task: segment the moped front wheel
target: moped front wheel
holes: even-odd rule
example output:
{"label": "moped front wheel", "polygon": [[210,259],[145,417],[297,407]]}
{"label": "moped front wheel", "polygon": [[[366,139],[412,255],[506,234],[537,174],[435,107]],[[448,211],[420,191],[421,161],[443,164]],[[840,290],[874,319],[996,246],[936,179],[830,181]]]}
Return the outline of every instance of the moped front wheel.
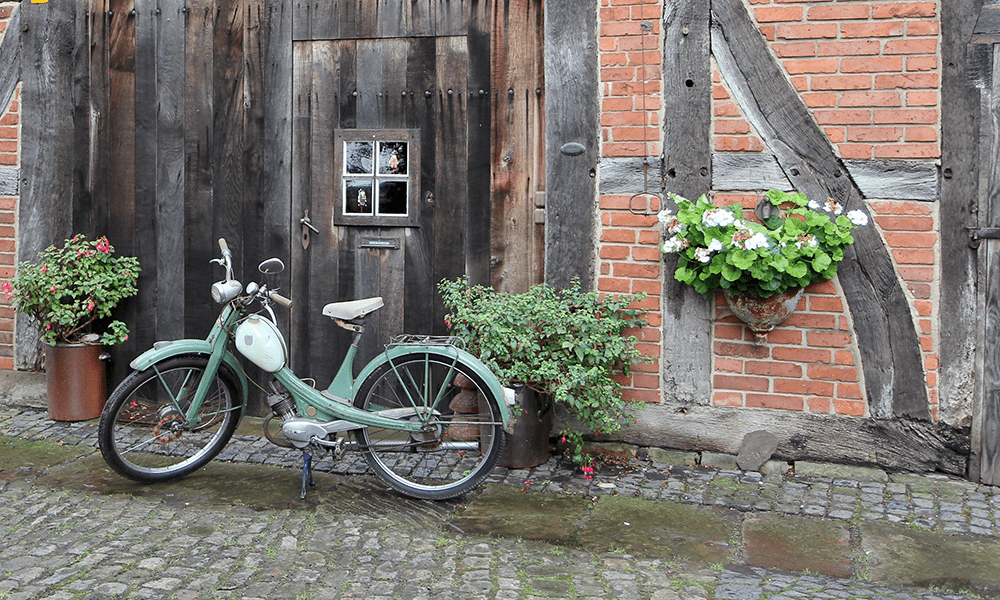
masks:
{"label": "moped front wheel", "polygon": [[189,413],[196,389],[205,375],[208,359],[203,356],[182,356],[164,360],[142,371],[133,372],[112,393],[103,411],[99,426],[99,446],[105,460],[110,467],[123,476],[142,482],[159,482],[180,478],[202,467],[218,454],[229,440],[237,426],[242,408],[242,402],[236,377],[223,365],[214,377],[203,402],[192,419]]}
{"label": "moped front wheel", "polygon": [[392,409],[409,414],[403,419],[421,425],[420,431],[412,432],[373,427],[358,430],[355,438],[370,468],[392,487],[403,494],[423,499],[440,500],[458,496],[482,483],[494,468],[503,450],[505,439],[498,399],[470,366],[437,355],[414,352],[392,360],[373,371],[363,382],[355,399],[355,407],[374,412]]}

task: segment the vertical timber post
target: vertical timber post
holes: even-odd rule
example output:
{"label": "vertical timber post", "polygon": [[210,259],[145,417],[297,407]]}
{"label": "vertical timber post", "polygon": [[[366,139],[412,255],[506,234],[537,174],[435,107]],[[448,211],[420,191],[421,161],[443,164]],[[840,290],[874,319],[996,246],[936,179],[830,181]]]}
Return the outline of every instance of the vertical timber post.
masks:
{"label": "vertical timber post", "polygon": [[583,289],[592,289],[595,283],[597,220],[597,201],[596,186],[600,125],[597,0],[546,0],[544,8],[544,43],[546,99],[545,106],[546,203],[545,210],[545,282],[559,288],[568,287],[577,276]]}

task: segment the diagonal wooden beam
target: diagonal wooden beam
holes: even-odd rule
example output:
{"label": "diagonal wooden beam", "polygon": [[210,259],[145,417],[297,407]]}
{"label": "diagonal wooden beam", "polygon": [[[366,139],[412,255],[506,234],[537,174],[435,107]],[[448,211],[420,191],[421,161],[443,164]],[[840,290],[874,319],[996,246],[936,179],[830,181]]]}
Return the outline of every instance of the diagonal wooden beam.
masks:
{"label": "diagonal wooden beam", "polygon": [[14,8],[5,30],[2,41],[0,41],[0,111],[7,107],[21,78],[21,41],[20,4]]}
{"label": "diagonal wooden beam", "polygon": [[[831,196],[849,210],[865,208],[859,191],[820,128],[815,122],[747,12],[742,0],[712,0],[712,52],[723,76],[744,113],[776,157],[779,164],[794,188],[819,202]],[[851,313],[858,342],[871,416],[878,418],[901,416],[927,420],[930,416],[918,337],[910,307],[892,262],[876,228],[872,226],[859,228],[855,233],[855,243],[847,248],[838,273]]]}

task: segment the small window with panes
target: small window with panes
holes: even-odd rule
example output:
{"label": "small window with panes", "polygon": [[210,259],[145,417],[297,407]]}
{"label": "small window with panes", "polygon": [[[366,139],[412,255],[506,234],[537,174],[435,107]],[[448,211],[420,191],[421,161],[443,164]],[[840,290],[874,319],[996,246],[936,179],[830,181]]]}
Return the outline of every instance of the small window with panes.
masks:
{"label": "small window with panes", "polygon": [[337,130],[335,137],[336,192],[335,225],[412,226],[416,224],[415,205],[419,167],[417,130]]}

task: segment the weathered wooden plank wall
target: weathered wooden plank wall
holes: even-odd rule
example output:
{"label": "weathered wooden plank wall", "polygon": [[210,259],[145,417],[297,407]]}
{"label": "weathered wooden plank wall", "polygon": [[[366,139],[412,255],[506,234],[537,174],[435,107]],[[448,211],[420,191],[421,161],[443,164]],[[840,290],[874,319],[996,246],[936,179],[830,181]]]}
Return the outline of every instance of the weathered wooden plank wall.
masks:
{"label": "weathered wooden plank wall", "polygon": [[[979,478],[982,482],[993,485],[1000,483],[1000,240],[985,239],[979,248],[979,264],[980,282],[978,286],[982,333],[978,345],[982,359],[979,403],[974,418],[974,441],[976,445],[976,463],[979,467]],[[982,95],[982,128],[981,149],[985,155],[981,164],[982,182],[979,225],[986,227],[1000,226],[1000,45],[992,45],[993,55],[991,84]]]}
{"label": "weathered wooden plank wall", "polygon": [[[675,193],[692,200],[708,192],[711,185],[711,97],[712,91],[709,25],[709,4],[700,0],[676,0],[665,5],[663,23],[664,34],[663,97],[665,109],[663,146],[664,152],[662,179],[665,193]],[[664,400],[703,404],[711,402],[712,366],[711,303],[695,292],[693,288],[674,279],[677,257],[671,253],[664,260],[663,315],[662,339],[670,342],[662,353],[662,388]]]}
{"label": "weathered wooden plank wall", "polygon": [[4,33],[3,38],[0,42],[0,107],[7,107],[12,99],[15,90],[21,79],[21,53],[22,39],[21,12],[19,6],[13,10]]}
{"label": "weathered wooden plank wall", "polygon": [[[974,413],[976,342],[982,328],[976,317],[976,297],[977,263],[976,250],[970,247],[968,226],[977,226],[976,211],[980,194],[980,92],[968,78],[968,73],[974,70],[968,43],[973,30],[975,17],[983,6],[983,0],[953,0],[941,4],[941,44],[942,66],[941,109],[941,166],[939,228],[941,255],[940,307],[948,307],[937,323],[939,340],[939,418],[948,422],[959,422],[957,415]],[[977,479],[980,469],[977,431],[973,429],[969,469],[970,479]]]}
{"label": "weathered wooden plank wall", "polygon": [[[18,260],[34,260],[39,252],[51,244],[71,237],[73,230],[73,200],[77,182],[85,180],[86,172],[80,158],[87,156],[75,146],[78,137],[77,128],[89,128],[89,117],[84,124],[73,121],[80,102],[87,102],[86,98],[75,98],[74,67],[79,56],[88,56],[89,51],[86,39],[78,39],[77,20],[86,21],[87,1],[79,0],[74,2],[57,2],[40,4],[22,3],[20,10],[22,51],[22,78],[21,101],[23,106],[45,107],[39,110],[24,110],[22,116],[21,172],[22,182],[18,214]],[[19,314],[14,363],[16,368],[39,368],[41,360],[36,330]]]}
{"label": "weathered wooden plank wall", "polygon": [[[128,344],[115,350],[118,380],[130,358],[157,339],[204,336],[215,318],[208,287],[221,273],[207,261],[217,255],[217,239],[225,236],[238,259],[237,276],[249,280],[261,259],[279,255],[293,267],[271,283],[289,289],[297,305],[278,321],[289,321],[294,363],[308,369],[320,361],[332,370],[331,341],[347,341],[319,313],[324,303],[378,293],[388,301],[368,336],[372,353],[390,332],[444,333],[443,309],[435,282],[468,274],[477,284],[490,282],[492,119],[509,99],[494,87],[503,78],[491,60],[495,31],[515,33],[502,39],[505,65],[518,64],[516,114],[508,114],[520,129],[509,142],[530,175],[517,192],[524,217],[516,224],[529,240],[512,245],[516,273],[527,281],[541,264],[540,226],[534,223],[536,192],[546,177],[537,164],[542,146],[541,2],[530,0],[495,4],[486,0],[419,0],[403,3],[376,0],[320,2],[284,0],[79,0],[80,5],[42,4],[21,22],[36,33],[27,47],[51,64],[33,63],[25,87],[26,99],[60,108],[50,115],[28,110],[21,211],[22,251],[29,254],[78,230],[93,235],[109,234],[120,253],[138,256],[142,267],[139,296],[121,310],[136,327]],[[418,130],[421,160],[414,205],[416,228],[336,227],[332,219],[334,130],[356,128]],[[307,215],[319,231],[305,244],[296,222]],[[358,248],[369,238],[389,239],[398,249]],[[596,52],[585,61],[596,85]],[[52,176],[53,158],[67,167]],[[47,53],[51,47],[73,48],[66,54]],[[593,172],[583,171],[584,183],[593,186]]]}
{"label": "weathered wooden plank wall", "polygon": [[[414,2],[404,9],[393,3],[383,5],[398,12],[375,25],[365,15],[376,8],[372,1],[355,12],[351,6],[335,3],[322,6],[301,2],[295,3],[293,106],[295,170],[292,179],[292,221],[308,215],[320,233],[311,233],[305,248],[297,230],[291,252],[294,296],[303,299],[294,311],[292,330],[313,335],[294,334],[293,349],[296,367],[321,378],[329,376],[346,349],[346,336],[319,313],[327,302],[379,295],[386,304],[368,323],[357,364],[374,354],[391,334],[403,332],[444,333],[443,310],[435,282],[468,274],[484,284],[489,274],[490,154],[490,52],[491,2]],[[339,199],[335,157],[338,151],[334,132],[356,129],[419,131],[413,156],[421,171],[414,180],[413,227],[335,226],[334,208]],[[371,238],[388,242],[385,248],[361,248]],[[308,24],[299,15],[309,14]]]}
{"label": "weathered wooden plank wall", "polygon": [[544,253],[544,223],[536,223],[534,198],[544,187],[544,171],[539,168],[544,134],[542,121],[544,117],[542,41],[532,34],[542,30],[542,2],[522,0],[518,2],[498,2],[493,35],[492,70],[496,77],[492,84],[494,105],[492,124],[493,138],[491,164],[495,166],[493,177],[491,228],[488,238],[492,246],[489,284],[496,289],[516,293],[542,281]]}
{"label": "weathered wooden plank wall", "polygon": [[[596,184],[600,119],[597,31],[597,15],[596,0],[547,0],[544,7],[545,105],[546,134],[545,139],[545,282],[558,287],[566,287],[577,277],[585,289],[593,288],[596,261],[595,240],[597,223]],[[568,143],[582,144],[585,149],[580,155],[565,154],[560,150]]]}

